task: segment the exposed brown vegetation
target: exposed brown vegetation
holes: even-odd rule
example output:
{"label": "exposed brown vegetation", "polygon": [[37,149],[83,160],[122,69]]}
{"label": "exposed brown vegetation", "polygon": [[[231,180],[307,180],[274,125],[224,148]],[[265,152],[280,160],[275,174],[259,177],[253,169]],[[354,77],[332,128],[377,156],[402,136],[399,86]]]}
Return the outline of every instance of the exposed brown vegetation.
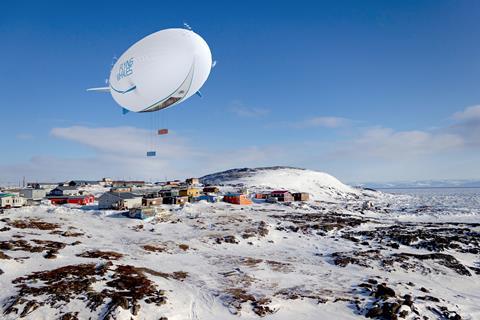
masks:
{"label": "exposed brown vegetation", "polygon": [[167,248],[164,246],[159,245],[147,244],[148,245],[143,245],[142,248],[147,251],[154,252],[163,252],[167,251]]}
{"label": "exposed brown vegetation", "polygon": [[190,248],[189,247],[187,244],[179,244],[178,246],[181,250],[186,251]]}
{"label": "exposed brown vegetation", "polygon": [[34,253],[46,251],[48,253],[44,256],[47,258],[55,258],[58,253],[60,249],[62,249],[68,244],[61,242],[46,240],[34,239],[30,241],[34,243],[33,245],[28,241],[21,239],[18,240],[0,241],[0,250],[19,251],[25,251]]}
{"label": "exposed brown vegetation", "polygon": [[[133,316],[139,313],[140,307],[138,302],[142,300],[146,303],[154,303],[159,306],[166,302],[165,291],[157,289],[154,283],[146,277],[145,273],[160,275],[167,278],[182,280],[187,276],[185,272],[161,273],[149,269],[139,268],[129,265],[120,265],[115,267],[110,261],[98,266],[92,263],[88,264],[71,265],[47,271],[35,272],[23,277],[17,278],[13,282],[19,290],[18,294],[10,298],[4,309],[4,314],[16,313],[21,317],[31,313],[41,305],[46,304],[53,308],[57,308],[73,299],[86,298],[87,307],[92,311],[105,310],[100,314],[99,319],[108,319],[118,307],[129,310]],[[107,279],[105,288],[97,292],[92,285],[102,279]],[[64,313],[61,319],[76,319],[77,313]],[[40,303],[34,299],[39,296],[45,296],[44,300]]]}
{"label": "exposed brown vegetation", "polygon": [[75,255],[79,257],[90,258],[99,258],[107,260],[118,260],[123,257],[123,254],[112,251],[91,250]]}
{"label": "exposed brown vegetation", "polygon": [[24,220],[18,220],[8,221],[7,223],[9,226],[21,229],[30,229],[49,230],[54,230],[60,228],[60,225],[55,223],[50,223],[43,221],[39,219],[26,219]]}

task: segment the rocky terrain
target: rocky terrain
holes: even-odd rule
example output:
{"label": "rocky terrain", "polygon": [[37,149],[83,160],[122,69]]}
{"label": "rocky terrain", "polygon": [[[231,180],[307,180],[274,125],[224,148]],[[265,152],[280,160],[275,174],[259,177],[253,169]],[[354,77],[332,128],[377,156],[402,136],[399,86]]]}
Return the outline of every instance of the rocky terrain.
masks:
{"label": "rocky terrain", "polygon": [[[2,318],[11,319],[329,319],[480,319],[480,211],[475,205],[480,195],[469,193],[464,200],[458,193],[446,206],[441,195],[421,196],[389,195],[372,191],[342,187],[337,189],[336,183],[320,185],[316,181],[303,186],[312,190],[318,188],[317,199],[326,197],[328,192],[336,193],[326,201],[313,200],[305,203],[277,204],[258,203],[248,206],[201,202],[182,206],[168,206],[168,213],[148,222],[126,218],[116,211],[98,211],[94,206],[84,207],[43,205],[9,210],[0,216],[0,274]],[[223,182],[226,189],[245,179],[243,175]],[[266,179],[265,171],[250,173],[250,179]],[[309,181],[312,175],[308,172],[302,181]]]}

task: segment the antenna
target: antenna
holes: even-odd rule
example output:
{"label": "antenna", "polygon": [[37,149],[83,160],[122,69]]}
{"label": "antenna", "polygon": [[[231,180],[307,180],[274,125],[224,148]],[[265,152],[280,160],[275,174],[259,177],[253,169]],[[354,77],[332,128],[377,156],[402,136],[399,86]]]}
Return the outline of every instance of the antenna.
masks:
{"label": "antenna", "polygon": [[192,30],[191,26],[186,22],[183,22],[183,26],[187,29],[191,31]]}

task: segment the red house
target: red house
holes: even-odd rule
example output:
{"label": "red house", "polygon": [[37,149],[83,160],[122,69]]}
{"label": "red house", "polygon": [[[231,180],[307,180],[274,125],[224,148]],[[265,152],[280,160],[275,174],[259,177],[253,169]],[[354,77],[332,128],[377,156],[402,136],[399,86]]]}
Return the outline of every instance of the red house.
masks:
{"label": "red house", "polygon": [[93,195],[81,195],[79,196],[70,196],[50,197],[49,200],[50,200],[52,204],[69,204],[86,205],[94,202],[95,198]]}

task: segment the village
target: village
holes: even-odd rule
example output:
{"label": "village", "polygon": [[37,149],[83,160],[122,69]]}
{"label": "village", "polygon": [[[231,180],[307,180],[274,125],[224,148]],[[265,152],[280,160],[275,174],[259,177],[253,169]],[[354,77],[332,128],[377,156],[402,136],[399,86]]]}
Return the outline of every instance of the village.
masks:
{"label": "village", "polygon": [[249,189],[244,187],[224,189],[214,185],[202,184],[198,178],[189,178],[184,181],[176,180],[162,182],[150,183],[143,181],[117,181],[107,178],[98,181],[74,180],[57,183],[50,183],[32,182],[21,188],[3,188],[0,192],[0,210],[45,204],[60,205],[96,206],[100,210],[113,210],[124,211],[124,216],[145,220],[150,219],[165,211],[165,205],[181,205],[202,201],[213,203],[222,201],[228,203],[241,206],[250,205],[254,203],[288,203],[296,201],[307,201],[311,198],[308,192],[291,192],[287,190],[278,190],[257,192],[251,193]]}

